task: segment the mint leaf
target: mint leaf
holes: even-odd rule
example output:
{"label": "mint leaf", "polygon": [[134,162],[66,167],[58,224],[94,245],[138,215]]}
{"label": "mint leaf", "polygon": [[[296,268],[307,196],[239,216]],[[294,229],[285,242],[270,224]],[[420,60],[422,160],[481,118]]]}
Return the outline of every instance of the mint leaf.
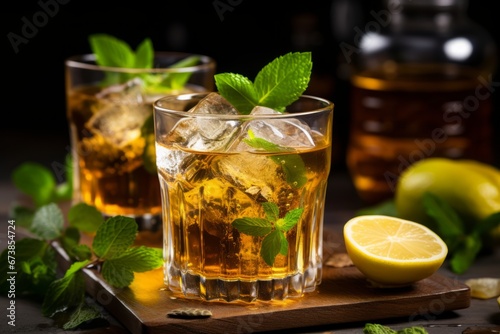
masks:
{"label": "mint leaf", "polygon": [[79,305],[84,302],[84,294],[85,290],[84,283],[84,277],[81,271],[84,267],[90,263],[89,261],[85,261],[73,263],[62,278],[56,280],[50,285],[42,304],[42,314],[45,316],[52,317],[57,313]]}
{"label": "mint leaf", "polygon": [[231,103],[240,114],[249,114],[254,107],[258,105],[259,98],[251,80],[242,75],[233,73],[222,73],[214,75],[214,77],[217,88],[219,92],[227,101]]}
{"label": "mint leaf", "polygon": [[67,154],[65,159],[65,163],[62,168],[63,169],[59,168],[60,164],[55,162],[52,165],[55,174],[62,177],[62,175],[66,174],[65,181],[60,184],[56,186],[54,193],[54,200],[58,202],[66,200],[71,200],[73,193],[73,175],[72,156],[71,154]]}
{"label": "mint leaf", "polygon": [[99,319],[103,319],[103,318],[99,311],[92,307],[84,303],[80,304],[71,314],[69,320],[63,325],[63,329],[69,330],[75,329],[87,322],[92,320]]}
{"label": "mint leaf", "polygon": [[289,246],[287,239],[285,238],[283,234],[280,234],[280,254],[285,256],[288,254],[288,250]]}
{"label": "mint leaf", "polygon": [[116,260],[108,260],[103,263],[101,273],[103,277],[108,283],[114,287],[119,288],[123,288],[128,286],[132,283],[134,279],[134,275],[133,271],[129,268],[121,266]]}
{"label": "mint leaf", "polygon": [[[43,295],[49,285],[56,277],[56,265],[55,254],[45,241],[39,239],[29,238],[24,238],[16,241],[15,263],[9,262],[9,249],[5,247],[0,256],[0,292],[6,296],[10,288],[11,280],[11,276],[7,272],[17,271],[17,276],[15,276],[16,296],[33,295]],[[14,265],[14,270],[11,266],[9,265]]]}
{"label": "mint leaf", "polygon": [[135,56],[133,67],[136,68],[153,68],[154,51],[152,42],[149,38],[145,38],[138,46],[134,56]]}
{"label": "mint leaf", "polygon": [[[171,90],[179,90],[183,89],[192,74],[193,73],[187,72],[180,72],[176,73],[167,73],[161,83],[160,87],[164,87],[164,89]],[[169,66],[169,68],[182,68],[194,66],[198,64],[200,60],[199,56],[194,55],[185,58]]]}
{"label": "mint leaf", "polygon": [[235,219],[231,225],[241,233],[253,236],[260,237],[265,236],[262,242],[260,254],[266,263],[271,266],[273,265],[275,258],[278,254],[286,255],[288,252],[288,242],[284,234],[297,224],[303,212],[302,208],[289,210],[286,214],[284,218],[279,218],[279,207],[274,203],[265,201],[262,205],[267,219],[246,217]]}
{"label": "mint leaf", "polygon": [[92,244],[92,248],[94,252],[101,260],[106,259],[112,259],[121,256],[134,242],[138,229],[137,224],[133,218],[122,216],[115,216],[107,220],[98,228]]}
{"label": "mint leaf", "polygon": [[424,327],[418,326],[413,326],[409,327],[396,331],[387,326],[381,325],[382,324],[367,323],[363,329],[363,334],[428,334]]}
{"label": "mint leaf", "polygon": [[77,261],[81,261],[90,259],[92,255],[92,251],[88,246],[83,244],[79,244],[80,238],[80,233],[78,229],[70,226],[64,230],[63,235],[59,239],[62,246],[70,258]]}
{"label": "mint leaf", "polygon": [[128,268],[134,272],[143,272],[151,270],[156,269],[163,265],[163,258],[162,249],[143,246],[139,246],[130,248],[120,257],[109,260],[108,261],[119,265]]}
{"label": "mint leaf", "polygon": [[267,220],[271,222],[278,220],[279,216],[279,208],[275,203],[271,202],[265,202],[261,204],[263,205],[262,206],[266,215]]}
{"label": "mint leaf", "polygon": [[254,81],[254,86],[259,98],[258,105],[268,107],[277,110],[284,108],[299,98],[306,89],[309,83],[312,67],[311,52],[296,52],[286,54],[275,59],[264,67],[257,75]]}
{"label": "mint leaf", "polygon": [[311,52],[291,52],[282,56],[278,57],[262,68],[257,75],[254,82],[246,77],[239,74],[229,73],[221,73],[215,75],[215,80],[216,86],[220,94],[227,100],[242,114],[249,114],[254,106],[265,106],[282,112],[287,106],[299,98],[301,94],[305,91],[308,85],[310,78],[312,66]]}
{"label": "mint leaf", "polygon": [[270,142],[265,139],[257,137],[255,137],[255,135],[252,130],[248,130],[248,137],[243,139],[243,142],[252,147],[258,149],[262,149],[269,152],[284,152],[293,151],[293,149],[288,147],[278,145],[274,143]]}
{"label": "mint leaf", "polygon": [[304,210],[303,208],[296,208],[298,209],[294,209],[287,212],[283,220],[283,224],[280,225],[282,226],[279,226],[280,231],[285,232],[289,231],[292,228],[297,224]]}
{"label": "mint leaf", "polygon": [[437,196],[429,192],[423,193],[422,202],[427,214],[434,220],[437,226],[439,234],[446,239],[453,240],[465,233],[465,226],[457,212],[447,203]]}
{"label": "mint leaf", "polygon": [[263,239],[260,253],[265,262],[270,266],[273,266],[274,261],[276,256],[280,253],[281,250],[282,238],[284,238],[283,234],[279,230],[275,230],[270,233]]}
{"label": "mint leaf", "polygon": [[[287,183],[291,185],[295,188],[301,188],[307,181],[305,164],[300,156],[296,154],[288,154],[286,155],[282,155],[270,156],[271,159],[283,169]],[[293,151],[293,149],[288,147],[284,147],[255,136],[253,131],[249,130],[247,138],[243,139],[244,142],[250,146],[259,149],[263,149],[269,152],[283,152]]]}
{"label": "mint leaf", "polygon": [[104,221],[101,211],[100,213],[95,206],[92,206],[85,203],[78,203],[71,207],[68,213],[68,221],[69,225],[76,228],[81,231],[85,232],[90,233],[96,232],[99,227]]}
{"label": "mint leaf", "polygon": [[451,269],[454,273],[459,274],[463,274],[472,264],[476,258],[481,249],[483,245],[481,237],[476,233],[472,233],[472,234],[465,236],[465,238],[461,240],[459,244],[456,248],[451,255],[450,264]]}
{"label": "mint leaf", "polygon": [[51,171],[39,163],[30,162],[26,162],[17,167],[12,174],[12,180],[15,186],[22,192],[32,198],[36,207],[45,205],[52,201],[53,194],[56,187],[56,181]]}
{"label": "mint leaf", "polygon": [[127,250],[122,256],[107,260],[103,264],[101,273],[107,282],[117,288],[123,288],[129,286],[132,282],[134,278],[134,272],[143,272],[155,269],[161,267],[163,263],[163,259],[161,253],[157,250],[153,248],[143,246],[132,248]]}
{"label": "mint leaf", "polygon": [[495,228],[500,225],[500,212],[496,212],[484,218],[480,221],[474,226],[474,232],[480,235],[483,235],[491,231]]}
{"label": "mint leaf", "polygon": [[33,220],[31,227],[31,231],[41,238],[45,240],[52,240],[57,238],[62,235],[64,220],[63,215],[61,209],[54,203],[53,203],[43,206],[37,210],[34,215]]}
{"label": "mint leaf", "polygon": [[270,156],[273,161],[281,166],[284,172],[287,183],[291,185],[295,188],[300,188],[306,184],[307,180],[305,164],[300,156],[295,154],[290,154],[286,155]]}
{"label": "mint leaf", "polygon": [[136,63],[135,54],[128,44],[124,41],[107,34],[94,34],[89,36],[89,41],[92,51],[95,55],[97,64],[101,66],[124,68],[133,68]]}
{"label": "mint leaf", "polygon": [[22,205],[15,205],[11,208],[10,213],[10,217],[13,217],[16,221],[16,225],[29,229],[32,223],[34,215],[36,210],[32,208],[26,207]]}
{"label": "mint leaf", "polygon": [[232,222],[232,226],[237,229],[241,233],[253,236],[263,236],[268,234],[272,229],[272,224],[265,219],[244,217],[236,219]]}

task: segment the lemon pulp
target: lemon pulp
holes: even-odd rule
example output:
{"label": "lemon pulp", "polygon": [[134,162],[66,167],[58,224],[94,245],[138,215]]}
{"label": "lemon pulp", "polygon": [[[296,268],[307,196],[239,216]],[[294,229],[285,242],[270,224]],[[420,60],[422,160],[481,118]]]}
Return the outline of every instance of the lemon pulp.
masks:
{"label": "lemon pulp", "polygon": [[344,225],[344,238],[347,251],[356,267],[372,281],[381,285],[407,285],[430,276],[441,266],[445,259],[448,251],[446,244],[438,235],[424,225],[411,221],[393,217],[378,215],[355,216]]}

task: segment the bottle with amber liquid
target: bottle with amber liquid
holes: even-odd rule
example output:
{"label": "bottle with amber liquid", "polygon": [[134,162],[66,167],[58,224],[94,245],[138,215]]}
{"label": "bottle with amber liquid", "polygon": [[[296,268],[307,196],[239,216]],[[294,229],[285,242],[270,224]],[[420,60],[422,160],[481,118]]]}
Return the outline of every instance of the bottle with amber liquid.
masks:
{"label": "bottle with amber liquid", "polygon": [[467,17],[467,4],[465,0],[388,0],[386,10],[377,13],[373,12],[373,21],[366,23],[366,31],[360,39],[352,61],[351,84],[351,107],[349,141],[346,154],[347,166],[359,195],[364,202],[374,204],[393,197],[397,180],[402,171],[416,161],[435,156],[457,159],[467,158],[490,163],[493,161],[491,116],[492,108],[492,76],[496,66],[496,46],[489,33]]}

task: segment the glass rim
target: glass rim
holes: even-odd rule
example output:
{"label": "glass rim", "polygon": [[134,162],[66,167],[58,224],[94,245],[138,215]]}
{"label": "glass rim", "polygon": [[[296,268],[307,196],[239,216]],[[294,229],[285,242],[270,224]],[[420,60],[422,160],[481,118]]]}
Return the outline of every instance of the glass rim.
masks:
{"label": "glass rim", "polygon": [[235,120],[252,118],[253,119],[271,119],[294,118],[319,114],[333,112],[334,108],[334,103],[328,99],[311,95],[303,94],[295,101],[292,104],[302,99],[314,100],[323,104],[324,105],[311,110],[276,114],[219,114],[197,113],[193,113],[185,111],[171,109],[161,106],[161,102],[167,100],[171,101],[175,100],[178,101],[189,100],[195,97],[201,98],[211,93],[212,92],[204,92],[202,93],[190,93],[164,96],[158,99],[153,102],[154,111],[164,114],[169,114],[178,116],[180,118],[205,118],[227,120]]}
{"label": "glass rim", "polygon": [[158,73],[173,72],[177,73],[188,72],[194,72],[195,70],[199,70],[215,68],[216,64],[215,59],[209,56],[195,53],[168,51],[161,51],[153,53],[155,59],[169,56],[174,57],[178,57],[199,56],[201,63],[196,65],[177,68],[160,67],[146,68],[128,68],[109,66],[101,66],[96,64],[96,55],[92,53],[74,55],[67,58],[64,63],[66,67],[79,68],[89,70],[110,71],[124,73]]}

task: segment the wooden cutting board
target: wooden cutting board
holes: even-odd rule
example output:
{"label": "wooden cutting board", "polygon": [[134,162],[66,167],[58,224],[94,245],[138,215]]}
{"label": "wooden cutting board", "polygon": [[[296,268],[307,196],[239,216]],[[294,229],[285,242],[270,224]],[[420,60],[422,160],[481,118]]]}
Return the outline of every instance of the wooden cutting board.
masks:
{"label": "wooden cutting board", "polygon": [[[448,278],[438,273],[411,286],[403,288],[384,289],[372,287],[354,266],[334,267],[324,265],[323,280],[317,291],[310,293],[299,299],[292,299],[282,302],[249,304],[235,303],[207,302],[177,298],[163,286],[163,274],[161,269],[143,273],[136,273],[134,281],[127,289],[117,289],[109,286],[95,270],[85,270],[87,292],[110,313],[118,319],[132,334],[147,333],[205,333],[249,333],[353,322],[366,322],[395,317],[408,317],[409,321],[436,312],[436,307],[441,312],[470,307],[470,288],[459,281]],[[181,319],[168,317],[167,313],[175,309],[188,307],[206,309],[212,312],[212,317],[201,319]],[[325,259],[335,253],[343,252],[343,245],[335,241],[340,239],[336,235],[326,234]],[[67,258],[62,250],[58,249],[62,259]]]}

